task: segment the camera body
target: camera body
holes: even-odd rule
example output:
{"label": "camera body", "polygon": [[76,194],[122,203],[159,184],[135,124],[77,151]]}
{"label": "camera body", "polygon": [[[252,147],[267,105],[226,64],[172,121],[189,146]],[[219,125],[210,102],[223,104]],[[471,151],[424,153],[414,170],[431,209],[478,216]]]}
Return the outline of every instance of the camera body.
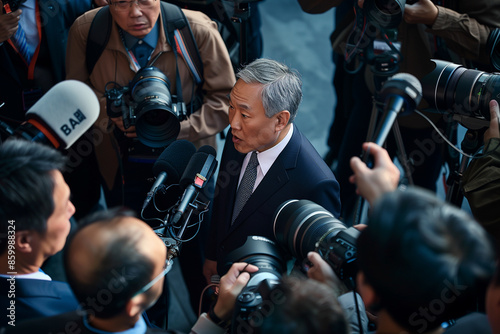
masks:
{"label": "camera body", "polygon": [[348,228],[320,205],[308,200],[290,200],[283,203],[276,211],[274,218],[274,234],[280,245],[287,249],[289,253],[301,263],[301,267],[305,271],[308,265],[307,252],[316,251],[329,264],[336,274],[349,288],[353,288],[357,271],[357,252],[356,241],[360,232],[352,226]]}
{"label": "camera body", "polygon": [[235,307],[231,324],[232,328],[231,333],[234,333],[251,328],[255,328],[261,325],[263,318],[267,316],[275,301],[272,291],[275,286],[279,284],[282,276],[286,271],[286,264],[285,257],[280,248],[272,241],[264,237],[258,236],[248,236],[244,244],[227,255],[224,261],[224,267],[227,271],[234,262],[245,262],[257,266],[260,270],[250,275],[250,279],[245,287],[236,299]]}
{"label": "camera body", "polygon": [[171,101],[173,98],[170,92],[170,82],[166,75],[155,67],[151,66],[142,68],[136,74],[128,86],[123,87],[114,82],[107,82],[105,90],[105,95],[107,103],[107,113],[109,117],[114,118],[122,117],[125,130],[135,125],[138,138],[144,145],[155,148],[167,146],[176,139],[180,131],[180,121],[186,119],[185,107],[179,106]]}
{"label": "camera body", "polygon": [[3,3],[3,12],[6,13],[13,12],[19,9],[20,5],[26,1],[27,0],[4,0]]}

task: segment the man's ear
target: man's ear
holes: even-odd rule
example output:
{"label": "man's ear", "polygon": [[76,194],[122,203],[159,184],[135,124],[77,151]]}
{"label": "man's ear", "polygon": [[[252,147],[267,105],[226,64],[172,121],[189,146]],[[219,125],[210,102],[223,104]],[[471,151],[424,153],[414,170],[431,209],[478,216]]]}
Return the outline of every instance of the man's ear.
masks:
{"label": "man's ear", "polygon": [[366,307],[369,308],[369,307],[374,305],[378,305],[378,296],[377,296],[375,291],[371,285],[367,282],[364,273],[360,270],[357,275],[357,290],[359,294],[360,294]]}
{"label": "man's ear", "polygon": [[276,124],[276,129],[277,131],[281,131],[287,126],[290,119],[290,112],[287,110],[282,110],[284,111],[280,111],[276,116],[277,123]]}
{"label": "man's ear", "polygon": [[16,231],[15,238],[15,243],[16,251],[18,252],[27,253],[31,253],[35,247],[34,242],[35,244],[37,239],[35,233],[37,232],[29,230],[28,230],[25,230],[21,231]]}
{"label": "man's ear", "polygon": [[145,298],[144,294],[140,294],[136,296],[135,296],[128,301],[126,305],[126,309],[127,315],[131,318],[133,318],[141,314],[145,309]]}

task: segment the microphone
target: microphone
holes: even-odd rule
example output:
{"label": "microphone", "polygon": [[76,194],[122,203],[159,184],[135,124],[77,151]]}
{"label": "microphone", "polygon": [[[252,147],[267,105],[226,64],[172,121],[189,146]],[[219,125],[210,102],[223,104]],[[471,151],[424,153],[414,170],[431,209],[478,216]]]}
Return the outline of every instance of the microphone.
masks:
{"label": "microphone", "polygon": [[83,82],[75,80],[65,80],[55,85],[48,91],[30,108],[26,114],[26,121],[17,128],[13,133],[17,136],[32,141],[51,145],[56,148],[67,149],[93,125],[98,117],[100,109],[98,98],[92,89]]}
{"label": "microphone", "polygon": [[196,150],[195,146],[190,142],[186,140],[176,140],[169,145],[161,154],[153,165],[153,172],[156,177],[156,179],[151,189],[147,194],[146,198],[143,205],[143,210],[149,203],[155,192],[158,187],[168,180],[168,184],[174,184],[179,182],[182,173],[186,168],[192,156],[195,154]]}
{"label": "microphone", "polygon": [[380,124],[372,141],[380,146],[383,145],[391,128],[395,121],[399,113],[406,114],[410,114],[416,107],[419,104],[422,97],[422,87],[420,81],[412,75],[407,73],[398,73],[385,82],[381,90],[380,95],[385,101],[384,115]]}
{"label": "microphone", "polygon": [[204,188],[208,183],[216,168],[218,163],[215,158],[216,152],[214,148],[208,145],[204,145],[193,156],[189,162],[181,178],[180,183],[181,187],[185,189],[180,202],[172,219],[172,224],[176,224],[181,218],[185,211],[196,199],[200,190]]}

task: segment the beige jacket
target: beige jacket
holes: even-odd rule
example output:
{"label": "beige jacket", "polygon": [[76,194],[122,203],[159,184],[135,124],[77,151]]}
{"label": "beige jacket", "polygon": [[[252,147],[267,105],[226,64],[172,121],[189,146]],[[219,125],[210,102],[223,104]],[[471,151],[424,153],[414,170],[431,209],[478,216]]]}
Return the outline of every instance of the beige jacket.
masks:
{"label": "beige jacket", "polygon": [[[135,74],[119,34],[119,29],[117,24],[113,22],[112,29],[108,44],[96,64],[90,78],[86,66],[86,42],[92,20],[99,9],[94,9],[80,16],[71,27],[68,40],[66,68],[67,78],[83,81],[93,88],[100,101],[101,109],[99,118],[95,125],[94,136],[97,157],[101,173],[108,187],[112,188],[115,177],[118,170],[118,156],[116,148],[116,141],[112,133],[113,127],[106,114],[106,99],[104,95],[106,82],[114,81],[123,86],[127,85],[133,78]],[[192,142],[197,146],[208,144],[216,147],[215,136],[229,125],[228,114],[228,102],[227,97],[236,80],[227,50],[214,22],[201,12],[187,10],[183,10],[189,22],[199,49],[204,67],[204,82],[203,86],[204,100],[201,109],[192,114],[189,119],[181,122],[181,129],[178,139],[186,139]],[[158,68],[167,75],[170,81],[170,90],[174,95],[176,90],[175,69],[175,57],[171,47],[167,42],[160,14],[157,24],[160,24],[160,31],[159,40],[151,58],[153,60],[158,57],[152,65]],[[179,57],[178,65],[181,78],[184,101],[190,102],[193,91],[193,80],[190,72],[183,59]]]}

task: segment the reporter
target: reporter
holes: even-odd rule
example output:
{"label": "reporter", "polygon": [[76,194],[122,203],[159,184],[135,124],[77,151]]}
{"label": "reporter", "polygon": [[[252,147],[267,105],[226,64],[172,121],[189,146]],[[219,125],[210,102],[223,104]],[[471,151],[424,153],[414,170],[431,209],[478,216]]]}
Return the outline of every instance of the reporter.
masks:
{"label": "reporter", "polygon": [[[99,212],[82,222],[69,244],[66,256],[66,266],[68,281],[78,300],[80,309],[54,317],[42,318],[18,324],[14,327],[8,329],[7,333],[52,333],[66,332],[69,325],[73,332],[87,333],[120,332],[131,330],[135,333],[170,333],[172,332],[148,328],[145,319],[141,316],[162,294],[163,280],[172,264],[167,257],[167,248],[149,225],[132,216],[131,212],[116,209],[105,212]],[[234,307],[235,298],[250,279],[248,274],[257,271],[257,267],[236,262],[221,280],[220,294],[214,309],[213,316],[227,321]],[[192,333],[224,333],[225,329],[220,326],[204,312],[192,328]]]}

